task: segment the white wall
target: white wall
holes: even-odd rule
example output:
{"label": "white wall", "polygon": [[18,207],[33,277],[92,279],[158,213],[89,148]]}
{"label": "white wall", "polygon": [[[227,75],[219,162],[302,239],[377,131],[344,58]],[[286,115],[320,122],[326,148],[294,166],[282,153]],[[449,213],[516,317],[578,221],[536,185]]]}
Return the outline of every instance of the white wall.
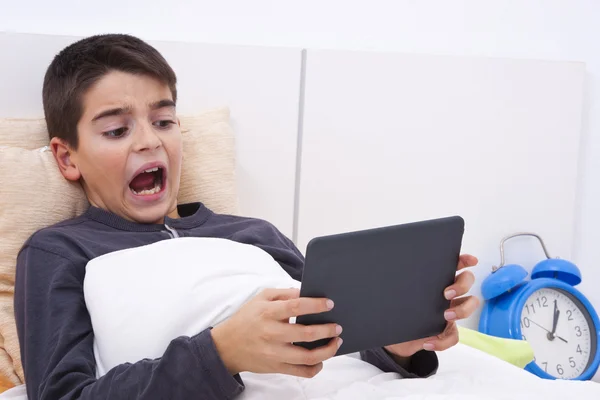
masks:
{"label": "white wall", "polygon": [[101,4],[67,0],[23,2],[1,0],[0,31],[84,35],[105,32],[128,32],[150,39],[226,43],[411,52],[440,54],[477,55],[539,59],[584,61],[587,67],[586,99],[584,113],[579,195],[579,217],[574,239],[575,259],[585,271],[582,289],[589,293],[595,304],[600,304],[600,292],[592,293],[594,283],[600,281],[600,268],[596,265],[599,254],[596,250],[600,235],[596,228],[600,221],[600,172],[600,22],[600,1],[594,0],[418,0],[313,0],[293,1],[259,0],[194,1],[174,0],[168,3],[156,0],[104,0]]}
{"label": "white wall", "polygon": [[[523,60],[483,57],[420,55],[402,53],[325,50],[307,50],[302,140],[297,244],[303,250],[312,238],[323,235],[458,214],[466,220],[462,251],[476,254],[480,261],[472,294],[480,296],[479,285],[499,261],[499,243],[502,237],[516,232],[533,231],[540,234],[553,256],[569,259],[573,256],[572,238],[576,221],[576,204],[585,64],[578,62]],[[530,270],[544,256],[540,245],[529,237],[512,241],[507,246],[507,262],[518,262]],[[480,314],[475,313],[462,325],[477,329]]]}
{"label": "white wall", "polygon": [[83,35],[111,31],[128,32],[150,39],[227,43],[411,52],[582,61],[587,65],[586,98],[584,108],[582,153],[580,175],[578,221],[574,238],[575,259],[584,269],[584,281],[581,287],[596,304],[600,304],[600,292],[593,293],[595,283],[600,282],[600,269],[596,264],[600,234],[596,228],[600,223],[600,197],[600,45],[600,0],[506,0],[502,1],[466,0],[368,0],[238,1],[194,1],[174,0],[168,3],[156,0],[104,0],[101,4],[67,0],[24,2],[1,0],[0,31],[5,31]]}

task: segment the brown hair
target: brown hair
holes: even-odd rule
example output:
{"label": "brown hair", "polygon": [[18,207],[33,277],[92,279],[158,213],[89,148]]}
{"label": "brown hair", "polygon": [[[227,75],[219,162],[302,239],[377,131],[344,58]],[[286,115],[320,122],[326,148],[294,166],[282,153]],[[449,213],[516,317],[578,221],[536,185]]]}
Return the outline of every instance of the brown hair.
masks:
{"label": "brown hair", "polygon": [[71,44],[56,55],[45,74],[42,94],[44,111],[49,137],[58,137],[64,140],[75,149],[78,145],[77,125],[83,112],[82,97],[92,85],[111,71],[120,71],[135,74],[152,76],[169,86],[174,101],[177,101],[176,75],[162,55],[154,48],[145,42],[135,37],[122,34],[108,34],[88,37]]}

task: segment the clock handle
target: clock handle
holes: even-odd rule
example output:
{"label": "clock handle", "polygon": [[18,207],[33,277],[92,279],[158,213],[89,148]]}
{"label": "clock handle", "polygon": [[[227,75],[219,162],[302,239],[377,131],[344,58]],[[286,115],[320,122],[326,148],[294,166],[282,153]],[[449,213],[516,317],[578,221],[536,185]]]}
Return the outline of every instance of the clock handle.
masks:
{"label": "clock handle", "polygon": [[501,261],[499,266],[493,266],[492,271],[494,272],[503,267],[505,262],[504,257],[504,243],[508,240],[516,237],[523,236],[532,236],[538,239],[541,245],[547,259],[551,258],[545,245],[544,242],[540,236],[534,233],[528,232],[520,232],[504,237],[502,240],[500,245]]}

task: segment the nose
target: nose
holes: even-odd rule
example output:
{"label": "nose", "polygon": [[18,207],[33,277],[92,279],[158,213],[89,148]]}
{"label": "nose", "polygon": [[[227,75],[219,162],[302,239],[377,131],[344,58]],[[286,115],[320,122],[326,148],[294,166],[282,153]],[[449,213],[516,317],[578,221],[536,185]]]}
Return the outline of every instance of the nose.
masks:
{"label": "nose", "polygon": [[135,138],[135,151],[139,152],[156,150],[157,148],[161,147],[162,143],[159,137],[154,130],[152,126],[147,123],[138,123],[134,134]]}

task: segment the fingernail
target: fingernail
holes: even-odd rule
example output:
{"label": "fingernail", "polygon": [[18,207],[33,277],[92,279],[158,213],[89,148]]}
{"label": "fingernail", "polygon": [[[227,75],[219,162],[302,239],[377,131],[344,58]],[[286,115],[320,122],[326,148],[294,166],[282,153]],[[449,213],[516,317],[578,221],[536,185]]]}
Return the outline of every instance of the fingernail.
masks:
{"label": "fingernail", "polygon": [[341,346],[343,342],[344,341],[340,338],[338,338],[337,341],[337,348],[339,349]]}
{"label": "fingernail", "polygon": [[456,313],[453,311],[446,311],[444,314],[445,319],[449,321],[456,319]]}
{"label": "fingernail", "polygon": [[336,328],[336,334],[339,335],[341,334],[343,329],[342,328],[340,325],[337,325]]}
{"label": "fingernail", "polygon": [[434,345],[430,343],[426,343],[423,345],[423,349],[427,351],[433,351],[434,349]]}
{"label": "fingernail", "polygon": [[334,302],[331,300],[327,300],[326,304],[328,309],[331,310],[334,306]]}
{"label": "fingernail", "polygon": [[456,291],[454,290],[447,290],[445,293],[445,298],[449,300],[454,298],[456,295]]}

